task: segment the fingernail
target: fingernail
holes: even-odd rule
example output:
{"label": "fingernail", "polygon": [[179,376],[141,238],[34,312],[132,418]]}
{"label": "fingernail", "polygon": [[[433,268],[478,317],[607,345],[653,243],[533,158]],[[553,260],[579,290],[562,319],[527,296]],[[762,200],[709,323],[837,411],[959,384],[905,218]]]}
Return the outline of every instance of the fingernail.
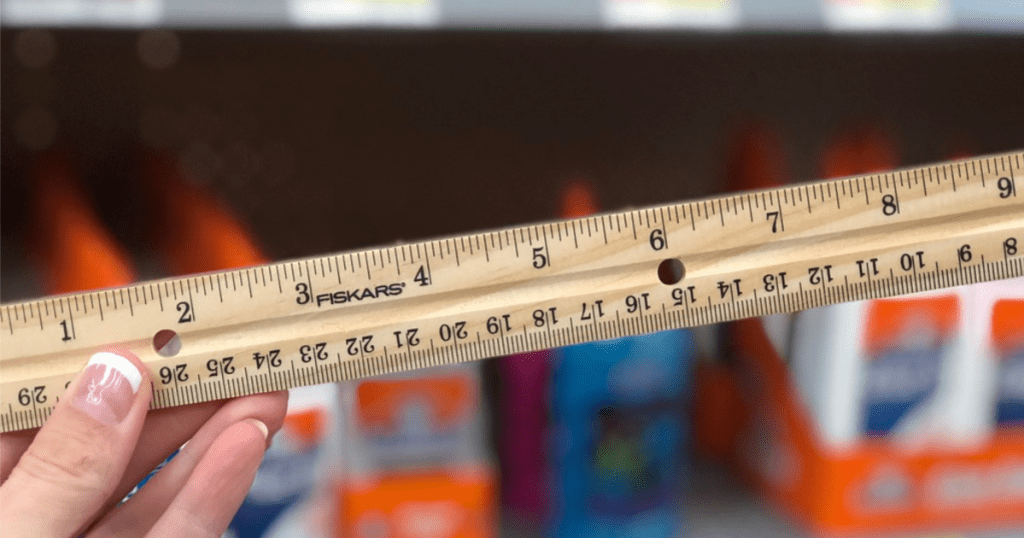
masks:
{"label": "fingernail", "polygon": [[261,432],[263,436],[264,440],[268,437],[269,433],[268,427],[261,421],[257,419],[248,419],[245,421],[252,424],[258,428]]}
{"label": "fingernail", "polygon": [[101,352],[92,356],[82,374],[73,402],[80,409],[101,422],[115,424],[123,420],[130,410],[143,378],[137,367],[129,360],[112,352]]}

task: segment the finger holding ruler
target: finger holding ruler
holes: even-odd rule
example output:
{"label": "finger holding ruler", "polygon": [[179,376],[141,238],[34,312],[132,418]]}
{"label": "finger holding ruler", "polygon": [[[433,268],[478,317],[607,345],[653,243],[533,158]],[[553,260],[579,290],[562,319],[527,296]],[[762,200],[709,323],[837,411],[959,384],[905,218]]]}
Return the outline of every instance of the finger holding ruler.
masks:
{"label": "finger holding ruler", "polygon": [[0,425],[4,432],[41,426],[73,377],[94,352],[116,344],[127,346],[151,368],[155,409],[600,340],[981,282],[1024,276],[1024,195],[1017,194],[1024,172],[1024,151],[1005,154],[601,215],[145,283],[0,306]]}

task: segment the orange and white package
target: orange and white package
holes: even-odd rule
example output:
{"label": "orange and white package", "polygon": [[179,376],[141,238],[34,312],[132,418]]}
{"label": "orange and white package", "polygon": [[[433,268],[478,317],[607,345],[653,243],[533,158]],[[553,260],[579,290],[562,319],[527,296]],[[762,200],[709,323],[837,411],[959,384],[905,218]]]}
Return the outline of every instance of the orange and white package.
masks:
{"label": "orange and white package", "polygon": [[[773,352],[763,329],[751,319],[737,322],[734,338],[747,407],[735,464],[781,508],[807,523],[816,532],[845,535],[910,530],[947,529],[1022,523],[1024,492],[1020,485],[1024,436],[1009,418],[1016,395],[1022,393],[1015,362],[1024,315],[1017,301],[1024,292],[1024,280],[978,285],[882,300],[846,303],[799,313],[788,367]],[[822,167],[830,176],[867,173],[894,166],[892,144],[878,131],[862,130],[829,147]]]}
{"label": "orange and white package", "polygon": [[[947,412],[963,400],[955,384],[949,382],[957,362],[970,347],[964,331],[966,302],[962,292],[944,290],[898,298],[856,302],[839,309],[828,307],[802,313],[795,329],[792,364],[799,369],[800,377],[794,376],[822,444],[832,450],[847,451],[855,448],[868,438],[885,437],[904,447],[918,446],[945,439],[946,433],[941,430],[949,422]],[[813,362],[816,369],[807,368]]]}
{"label": "orange and white package", "polygon": [[422,373],[394,375],[343,384],[342,407],[345,411],[346,477],[337,490],[338,536],[378,536],[392,538],[480,538],[494,536],[497,506],[496,481],[486,446],[480,379],[477,365],[458,365],[435,368]]}
{"label": "orange and white package", "polygon": [[383,473],[372,481],[353,481],[346,484],[340,492],[338,536],[398,538],[482,538],[496,536],[495,523],[495,502],[496,492],[491,471],[469,467],[411,473]]}
{"label": "orange and white package", "polygon": [[229,527],[229,538],[323,537],[331,536],[334,525],[333,489],[342,470],[341,434],[336,383],[295,388],[289,391],[288,411],[283,424],[266,453],[250,489]]}

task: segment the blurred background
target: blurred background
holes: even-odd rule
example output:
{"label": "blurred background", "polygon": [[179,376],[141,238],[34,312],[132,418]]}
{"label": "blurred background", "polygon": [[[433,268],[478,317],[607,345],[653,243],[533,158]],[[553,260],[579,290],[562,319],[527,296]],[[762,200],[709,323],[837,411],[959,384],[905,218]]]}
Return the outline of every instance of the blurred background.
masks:
{"label": "blurred background", "polygon": [[[1018,149],[1024,144],[1024,3],[962,0],[572,0],[561,2],[493,0],[5,0],[0,7],[0,245],[0,300],[7,301],[530,222]],[[410,538],[751,536],[1024,537],[1024,282],[954,289],[921,297],[850,304],[799,314],[575,347],[358,382],[296,389],[286,422],[228,536]]]}

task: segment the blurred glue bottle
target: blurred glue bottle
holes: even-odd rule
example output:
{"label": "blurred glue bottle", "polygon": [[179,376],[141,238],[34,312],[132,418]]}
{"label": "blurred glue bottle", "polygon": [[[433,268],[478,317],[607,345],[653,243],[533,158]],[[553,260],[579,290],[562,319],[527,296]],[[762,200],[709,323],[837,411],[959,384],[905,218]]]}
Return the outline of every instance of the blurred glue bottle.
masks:
{"label": "blurred glue bottle", "polygon": [[[680,537],[684,527],[683,497],[687,482],[688,426],[686,422],[690,369],[695,350],[690,331],[678,330],[572,346],[555,351],[551,397],[552,433],[549,450],[554,483],[549,534],[559,538],[635,537],[656,538]],[[612,318],[611,306],[595,302],[581,305],[597,324]],[[633,315],[644,316],[649,302],[643,297],[630,297],[625,306],[634,305]],[[568,188],[569,196],[585,196],[595,200],[588,184],[574,184]]]}

